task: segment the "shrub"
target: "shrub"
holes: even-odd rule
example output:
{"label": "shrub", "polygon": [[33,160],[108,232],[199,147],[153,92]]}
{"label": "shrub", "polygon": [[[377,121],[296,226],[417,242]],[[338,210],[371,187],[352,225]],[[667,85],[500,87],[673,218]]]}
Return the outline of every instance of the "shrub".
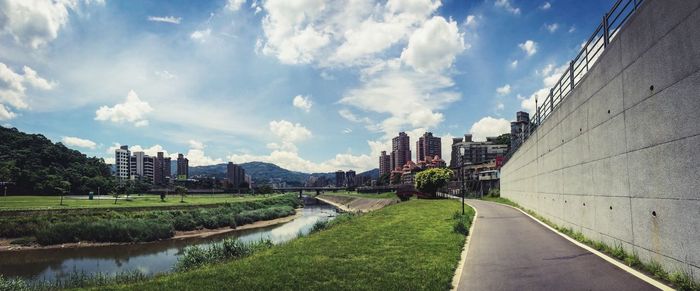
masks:
{"label": "shrub", "polygon": [[462,214],[456,211],[453,215],[453,220],[455,220],[454,224],[453,225],[453,231],[457,233],[459,233],[465,235],[465,236],[469,234],[469,230],[471,223],[472,219],[471,215],[467,214]]}
{"label": "shrub", "polygon": [[320,220],[315,223],[314,224],[310,230],[309,233],[315,233],[320,231],[326,229],[328,225],[328,221],[326,220]]}
{"label": "shrub", "polygon": [[490,188],[487,195],[490,197],[494,197],[495,198],[500,197],[500,189],[498,188]]}
{"label": "shrub", "polygon": [[174,230],[171,224],[160,220],[134,219],[120,219],[116,220],[102,220],[89,222],[84,220],[68,223],[59,223],[53,224],[36,233],[37,243],[44,245],[67,243],[81,241],[108,242],[141,242],[158,240],[172,237],[174,234]]}
{"label": "shrub", "polygon": [[0,291],[19,291],[30,290],[29,285],[24,281],[20,279],[11,278],[7,278],[0,274]]}
{"label": "shrub", "polygon": [[206,264],[210,264],[220,262],[231,259],[241,258],[252,254],[258,251],[269,248],[274,244],[269,240],[263,240],[251,243],[243,243],[235,238],[229,238],[214,244],[206,248],[197,246],[187,247],[179,258],[175,268],[176,271],[184,271],[193,269]]}

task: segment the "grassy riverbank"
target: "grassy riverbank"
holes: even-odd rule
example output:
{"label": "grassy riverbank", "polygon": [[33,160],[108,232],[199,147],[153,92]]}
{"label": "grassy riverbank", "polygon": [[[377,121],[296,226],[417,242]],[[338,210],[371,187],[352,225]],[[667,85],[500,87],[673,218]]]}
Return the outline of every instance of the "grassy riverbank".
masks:
{"label": "grassy riverbank", "polygon": [[138,242],[158,240],[172,237],[175,231],[187,231],[199,229],[214,229],[224,227],[233,227],[258,221],[278,218],[295,214],[294,208],[300,206],[300,202],[295,195],[280,195],[267,198],[237,201],[223,204],[217,207],[198,208],[192,207],[186,209],[168,210],[147,209],[140,211],[128,211],[96,209],[88,211],[80,210],[40,213],[29,216],[21,215],[0,217],[0,237],[10,238],[26,237],[20,241],[23,245],[34,240],[42,245],[47,245],[82,241],[101,242]]}
{"label": "grassy riverbank", "polygon": [[[143,283],[100,287],[100,290],[173,290],[340,290],[446,290],[451,288],[451,281],[459,260],[465,237],[455,231],[454,213],[461,209],[459,202],[452,200],[412,200],[356,217],[329,228],[255,254],[249,257],[221,264],[212,265],[191,271],[163,276]],[[468,209],[473,217],[473,209]]]}
{"label": "grassy riverbank", "polygon": [[72,196],[68,196],[64,197],[62,206],[60,196],[0,196],[0,211],[21,210],[51,210],[101,208],[153,207],[160,207],[190,205],[196,205],[219,204],[223,203],[264,199],[263,196],[220,194],[202,194],[190,195],[184,198],[184,203],[181,203],[181,197],[177,195],[170,195],[162,202],[159,195],[147,194],[140,195],[132,194],[128,198],[124,195],[120,196],[116,203],[114,197],[105,195],[99,196],[99,199],[89,200],[84,197],[79,198]]}

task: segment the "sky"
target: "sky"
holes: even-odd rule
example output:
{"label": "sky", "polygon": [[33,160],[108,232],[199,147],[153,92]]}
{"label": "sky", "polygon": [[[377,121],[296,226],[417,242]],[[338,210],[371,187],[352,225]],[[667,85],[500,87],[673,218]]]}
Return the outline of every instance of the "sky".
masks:
{"label": "sky", "polygon": [[534,112],[534,98],[545,96],[614,1],[610,0],[477,0],[266,0],[170,1],[104,0],[0,0],[0,125],[46,136],[80,152],[114,162],[114,149],[122,144],[151,155],[163,150],[167,155],[186,154],[191,166],[258,161],[271,162],[288,169],[305,172],[328,172],[340,169],[362,171],[377,168],[380,151],[391,149],[391,138],[403,130],[409,134],[413,148],[418,137],[428,131],[442,138],[443,156],[449,157],[451,138],[470,133],[478,140],[510,131],[509,124],[519,110]]}

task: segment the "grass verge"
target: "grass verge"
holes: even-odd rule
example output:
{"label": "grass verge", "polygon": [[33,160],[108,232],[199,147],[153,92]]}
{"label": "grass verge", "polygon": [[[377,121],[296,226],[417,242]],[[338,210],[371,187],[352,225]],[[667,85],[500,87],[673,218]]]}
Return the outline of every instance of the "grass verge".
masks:
{"label": "grass verge", "polygon": [[506,204],[520,209],[560,232],[607,255],[617,259],[623,262],[627,265],[646,273],[651,274],[654,278],[671,283],[673,287],[679,290],[700,290],[700,283],[694,282],[689,274],[683,271],[667,272],[657,261],[642,262],[636,253],[630,253],[625,250],[622,245],[610,246],[602,242],[592,240],[584,236],[581,232],[575,231],[571,228],[560,227],[549,220],[530,210],[524,208],[514,202],[502,197],[493,197],[487,196],[482,198],[483,200]]}
{"label": "grass verge", "polygon": [[[454,231],[455,219],[453,213],[461,208],[459,202],[452,200],[414,200],[386,207],[377,211],[349,218],[315,233],[257,253],[245,258],[221,264],[210,265],[191,271],[162,276],[142,283],[100,287],[101,290],[238,290],[354,290],[443,290],[452,288],[451,281],[464,244],[465,236]],[[473,209],[469,209],[473,218]]]}

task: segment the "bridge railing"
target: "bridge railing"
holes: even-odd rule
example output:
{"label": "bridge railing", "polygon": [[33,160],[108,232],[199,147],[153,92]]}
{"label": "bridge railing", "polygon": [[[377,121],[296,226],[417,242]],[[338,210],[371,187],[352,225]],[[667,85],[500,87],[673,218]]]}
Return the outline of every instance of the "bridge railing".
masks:
{"label": "bridge railing", "polygon": [[[541,124],[545,120],[551,115],[554,110],[576,87],[591,68],[598,60],[609,44],[618,34],[622,27],[630,17],[645,0],[617,0],[609,11],[603,15],[602,21],[597,26],[592,34],[582,46],[578,54],[569,62],[569,66],[554,85],[550,89],[549,93],[543,100],[535,99],[536,111],[531,121],[530,128],[530,134],[537,130]],[[511,149],[507,155],[506,160],[512,156],[523,141],[518,142],[518,145]]]}

